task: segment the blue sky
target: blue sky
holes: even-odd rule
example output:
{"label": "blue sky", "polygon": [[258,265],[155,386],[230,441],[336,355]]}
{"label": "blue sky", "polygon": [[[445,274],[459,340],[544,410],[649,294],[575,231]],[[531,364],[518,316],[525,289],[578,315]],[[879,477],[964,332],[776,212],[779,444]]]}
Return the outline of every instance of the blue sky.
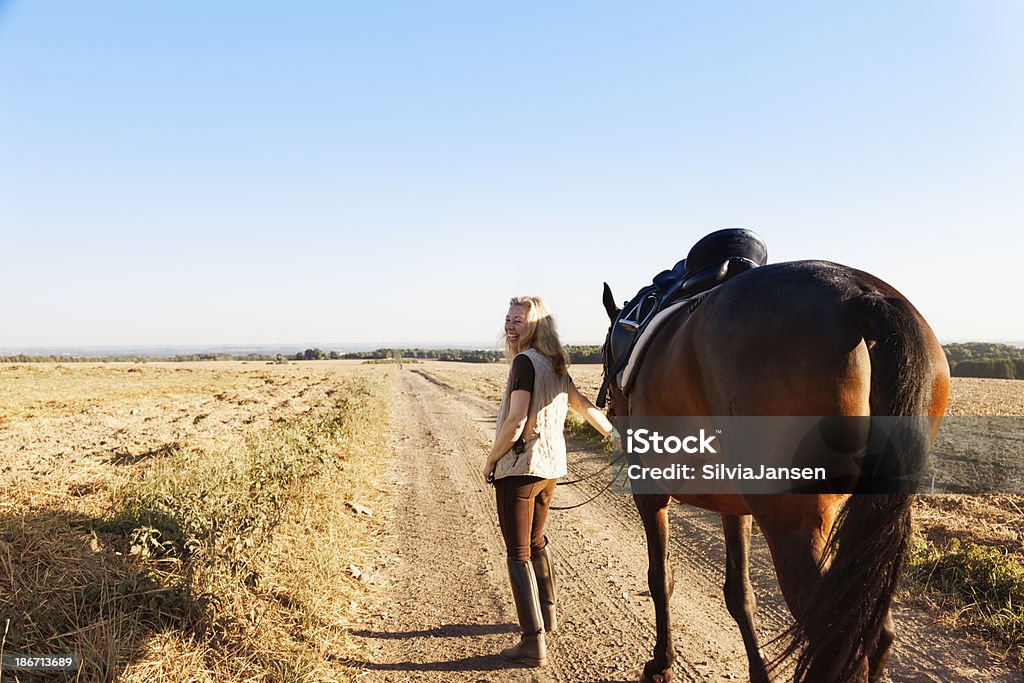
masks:
{"label": "blue sky", "polygon": [[599,294],[606,279],[622,300],[678,259],[706,232],[731,225],[754,228],[768,241],[770,261],[823,257],[870,271],[904,291],[944,340],[1024,340],[1020,303],[1024,214],[1024,4],[989,1],[889,3],[480,3],[476,2],[92,3],[8,2],[0,5],[0,283],[7,295],[0,346],[357,342],[495,342],[509,296],[533,292],[549,300],[567,342],[598,342],[607,328]]}

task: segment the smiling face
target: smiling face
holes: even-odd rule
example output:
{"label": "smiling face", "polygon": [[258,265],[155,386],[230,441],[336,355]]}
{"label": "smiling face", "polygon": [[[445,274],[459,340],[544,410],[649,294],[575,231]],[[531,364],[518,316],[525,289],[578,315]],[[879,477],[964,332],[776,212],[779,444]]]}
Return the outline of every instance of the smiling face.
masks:
{"label": "smiling face", "polygon": [[504,329],[509,347],[512,351],[517,353],[521,350],[519,344],[522,337],[526,330],[528,312],[526,306],[518,305],[511,305],[506,316]]}

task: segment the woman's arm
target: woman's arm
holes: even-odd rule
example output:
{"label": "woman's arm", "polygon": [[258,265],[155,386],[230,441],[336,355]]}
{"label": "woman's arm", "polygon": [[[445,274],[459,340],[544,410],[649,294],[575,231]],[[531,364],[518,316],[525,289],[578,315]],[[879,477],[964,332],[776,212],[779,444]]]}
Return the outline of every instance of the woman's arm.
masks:
{"label": "woman's arm", "polygon": [[509,412],[497,434],[482,472],[485,480],[494,470],[499,459],[510,450],[522,434],[527,421],[531,392],[524,390],[513,390],[510,395]]}
{"label": "woman's arm", "polygon": [[569,404],[572,409],[587,420],[602,436],[612,440],[614,445],[618,448],[618,432],[603,413],[586,397],[578,390],[574,383],[570,382],[569,387]]}

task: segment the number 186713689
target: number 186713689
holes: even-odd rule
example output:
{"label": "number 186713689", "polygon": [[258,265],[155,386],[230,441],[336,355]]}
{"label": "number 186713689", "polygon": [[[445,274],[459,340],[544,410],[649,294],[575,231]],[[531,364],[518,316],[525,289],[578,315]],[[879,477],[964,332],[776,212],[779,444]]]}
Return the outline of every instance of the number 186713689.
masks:
{"label": "number 186713689", "polygon": [[18,654],[4,654],[0,663],[0,668],[5,671],[77,671],[80,667],[81,661],[78,654],[44,654],[40,655]]}

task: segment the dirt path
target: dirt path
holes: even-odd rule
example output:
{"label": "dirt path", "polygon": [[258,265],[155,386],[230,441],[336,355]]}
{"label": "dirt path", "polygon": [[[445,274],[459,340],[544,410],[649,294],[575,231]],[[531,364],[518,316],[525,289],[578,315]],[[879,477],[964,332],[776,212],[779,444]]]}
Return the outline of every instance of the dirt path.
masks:
{"label": "dirt path", "polygon": [[[558,573],[560,631],[550,639],[550,666],[542,670],[508,668],[494,653],[516,639],[515,613],[505,571],[504,551],[495,517],[492,491],[480,481],[478,469],[493,431],[495,405],[451,388],[424,371],[406,370],[399,374],[400,395],[392,420],[392,436],[397,453],[393,474],[398,493],[390,511],[390,533],[381,552],[376,601],[358,635],[365,646],[363,661],[355,661],[361,681],[635,681],[654,643],[654,616],[646,585],[646,550],[638,517],[629,497],[607,493],[577,510],[551,512],[548,529]],[[673,506],[671,555],[677,580],[671,613],[678,656],[674,672],[678,681],[746,680],[746,662],[737,628],[725,608],[721,593],[723,554],[719,516],[689,507]],[[1020,681],[1024,673],[1009,670],[980,644],[944,630],[928,612],[899,606],[897,613],[898,641],[888,670],[892,681]],[[755,536],[751,572],[758,598],[758,627],[764,639],[781,632],[790,617],[779,595],[767,549],[760,536]],[[606,479],[598,476],[593,483],[559,488],[555,505],[585,501]],[[600,455],[571,447],[569,474],[591,472],[600,465]]]}

